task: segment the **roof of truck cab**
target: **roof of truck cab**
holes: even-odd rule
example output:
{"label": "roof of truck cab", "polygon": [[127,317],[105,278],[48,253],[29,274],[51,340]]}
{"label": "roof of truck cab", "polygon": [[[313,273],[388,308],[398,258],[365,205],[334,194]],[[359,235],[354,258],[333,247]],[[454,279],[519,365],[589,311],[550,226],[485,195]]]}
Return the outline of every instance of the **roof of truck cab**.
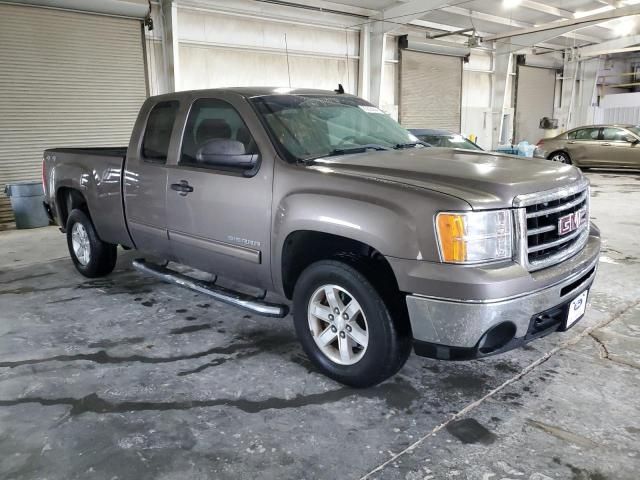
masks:
{"label": "roof of truck cab", "polygon": [[[186,95],[201,94],[203,95],[219,93],[234,93],[248,98],[275,95],[338,95],[338,93],[332,90],[313,89],[303,88],[273,87],[231,87],[227,88],[203,89],[175,92],[167,94],[155,96],[153,98],[171,97],[174,98],[180,95]],[[350,94],[344,93],[343,95],[353,96]]]}

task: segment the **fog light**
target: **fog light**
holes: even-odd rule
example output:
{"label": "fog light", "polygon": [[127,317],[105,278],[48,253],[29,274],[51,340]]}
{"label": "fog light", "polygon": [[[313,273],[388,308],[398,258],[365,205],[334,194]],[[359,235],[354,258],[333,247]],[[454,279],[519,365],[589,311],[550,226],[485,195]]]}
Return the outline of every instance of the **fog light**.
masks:
{"label": "fog light", "polygon": [[516,328],[514,324],[510,322],[504,322],[493,327],[484,334],[479,343],[478,350],[485,355],[496,351],[503,347],[513,339],[516,333]]}

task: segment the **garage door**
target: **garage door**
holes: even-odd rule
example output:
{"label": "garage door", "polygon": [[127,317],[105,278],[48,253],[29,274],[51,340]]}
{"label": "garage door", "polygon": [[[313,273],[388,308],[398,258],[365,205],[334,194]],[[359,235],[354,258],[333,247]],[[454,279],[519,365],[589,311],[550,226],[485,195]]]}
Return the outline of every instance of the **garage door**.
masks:
{"label": "garage door", "polygon": [[436,128],[459,132],[461,125],[462,58],[457,57],[425,53],[407,50],[401,50],[399,119],[402,125],[407,128]]}
{"label": "garage door", "polygon": [[556,79],[556,71],[552,69],[526,66],[518,66],[515,114],[515,124],[514,135],[515,143],[525,140],[531,143],[536,143],[543,135],[543,130],[539,129],[539,121],[543,117],[553,118],[554,108],[554,99]]}
{"label": "garage door", "polygon": [[[31,7],[0,4],[0,188],[11,181],[40,179],[42,154],[45,148],[67,146],[119,146],[128,144],[131,129],[140,106],[146,97],[146,87],[142,38],[140,21],[135,20]],[[13,221],[8,201],[0,194],[0,224]]]}

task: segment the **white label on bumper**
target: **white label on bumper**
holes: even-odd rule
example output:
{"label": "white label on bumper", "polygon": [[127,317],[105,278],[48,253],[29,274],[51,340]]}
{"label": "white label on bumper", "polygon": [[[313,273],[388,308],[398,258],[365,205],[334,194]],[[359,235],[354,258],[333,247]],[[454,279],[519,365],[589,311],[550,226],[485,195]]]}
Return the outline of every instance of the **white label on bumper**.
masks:
{"label": "white label on bumper", "polygon": [[586,309],[588,290],[586,290],[577,297],[570,303],[569,308],[566,327],[567,329],[571,326],[584,315]]}

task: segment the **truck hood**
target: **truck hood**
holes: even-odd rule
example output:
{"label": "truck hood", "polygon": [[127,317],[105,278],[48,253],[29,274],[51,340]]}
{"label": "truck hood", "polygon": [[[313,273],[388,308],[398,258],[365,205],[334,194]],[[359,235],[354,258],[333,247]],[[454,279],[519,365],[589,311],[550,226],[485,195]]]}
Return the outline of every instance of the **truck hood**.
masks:
{"label": "truck hood", "polygon": [[469,203],[474,210],[512,207],[514,197],[522,194],[535,193],[556,188],[579,181],[582,177],[580,170],[571,166],[545,160],[455,149],[430,147],[422,149],[379,151],[317,159],[312,168],[320,168],[327,173],[339,174],[390,182],[436,191],[459,198]]}

